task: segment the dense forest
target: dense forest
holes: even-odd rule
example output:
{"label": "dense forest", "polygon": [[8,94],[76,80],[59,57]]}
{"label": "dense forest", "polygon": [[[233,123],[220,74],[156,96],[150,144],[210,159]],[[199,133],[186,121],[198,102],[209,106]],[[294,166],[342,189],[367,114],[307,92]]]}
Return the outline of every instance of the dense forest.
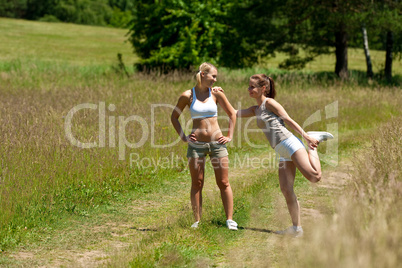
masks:
{"label": "dense forest", "polygon": [[65,22],[126,28],[130,30],[130,39],[136,52],[141,59],[137,65],[138,69],[160,69],[167,71],[174,69],[190,69],[193,64],[208,60],[219,65],[234,68],[251,66],[265,56],[274,56],[278,52],[285,52],[289,57],[279,65],[285,69],[299,69],[319,55],[323,54],[334,53],[336,58],[335,73],[342,78],[348,78],[348,64],[347,51],[348,47],[364,48],[366,55],[368,77],[373,77],[369,49],[386,50],[383,75],[392,80],[392,61],[396,58],[400,60],[402,48],[402,5],[400,0],[269,0],[222,0],[210,1],[172,0],[149,1],[117,0],[0,0],[0,16],[54,22]]}
{"label": "dense forest", "polygon": [[133,5],[134,1],[126,0],[11,0],[0,0],[0,16],[5,17],[52,22],[67,22],[81,24],[107,26],[127,28],[132,16]]}

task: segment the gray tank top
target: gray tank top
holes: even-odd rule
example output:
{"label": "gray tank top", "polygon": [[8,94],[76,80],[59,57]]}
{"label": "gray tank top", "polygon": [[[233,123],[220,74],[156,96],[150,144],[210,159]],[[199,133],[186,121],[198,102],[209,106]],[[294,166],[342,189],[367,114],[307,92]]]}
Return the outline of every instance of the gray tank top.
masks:
{"label": "gray tank top", "polygon": [[267,97],[261,105],[261,106],[257,108],[255,112],[257,119],[257,126],[262,129],[268,140],[272,148],[275,148],[277,144],[286,139],[292,136],[292,133],[286,128],[284,123],[282,119],[274,113],[266,108],[265,104],[268,99]]}

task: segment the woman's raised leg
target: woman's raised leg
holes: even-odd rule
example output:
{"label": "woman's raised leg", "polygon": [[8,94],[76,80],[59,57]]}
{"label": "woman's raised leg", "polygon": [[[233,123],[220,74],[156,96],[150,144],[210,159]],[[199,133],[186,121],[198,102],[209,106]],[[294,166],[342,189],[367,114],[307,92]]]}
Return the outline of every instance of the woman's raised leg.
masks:
{"label": "woman's raised leg", "polygon": [[291,157],[291,158],[293,162],[303,175],[305,177],[311,182],[315,183],[321,180],[321,166],[317,150],[317,148],[313,149],[309,148],[307,154],[307,151],[303,149],[300,149],[295,152]]}

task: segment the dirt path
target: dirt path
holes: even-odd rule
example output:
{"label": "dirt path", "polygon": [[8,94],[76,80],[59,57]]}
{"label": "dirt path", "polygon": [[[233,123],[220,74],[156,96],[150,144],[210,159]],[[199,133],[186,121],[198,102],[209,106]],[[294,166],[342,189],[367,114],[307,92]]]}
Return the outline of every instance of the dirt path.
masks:
{"label": "dirt path", "polygon": [[[337,167],[323,172],[323,178],[320,183],[311,185],[311,189],[306,193],[301,193],[296,190],[301,206],[301,217],[305,234],[303,238],[297,239],[285,237],[275,234],[274,231],[280,229],[284,222],[290,222],[288,211],[282,194],[277,191],[274,195],[274,213],[268,213],[261,204],[264,199],[264,192],[253,199],[253,208],[248,226],[244,226],[245,232],[235,245],[228,250],[226,255],[225,262],[220,263],[219,266],[224,267],[284,267],[283,258],[284,254],[288,254],[289,245],[294,244],[296,240],[307,239],[314,230],[314,224],[328,216],[332,215],[332,206],[337,202],[333,202],[340,196],[342,190],[347,184],[350,178],[350,174],[351,166],[342,163]],[[293,266],[296,264],[287,263],[286,266]]]}

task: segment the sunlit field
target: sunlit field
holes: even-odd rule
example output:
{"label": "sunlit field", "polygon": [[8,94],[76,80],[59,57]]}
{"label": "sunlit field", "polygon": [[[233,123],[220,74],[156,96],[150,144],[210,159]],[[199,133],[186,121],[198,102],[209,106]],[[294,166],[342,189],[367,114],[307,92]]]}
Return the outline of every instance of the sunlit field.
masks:
{"label": "sunlit field", "polygon": [[23,63],[37,60],[38,61],[57,63],[66,63],[79,66],[98,65],[106,65],[114,63],[117,58],[117,53],[121,53],[124,59],[130,62],[135,61],[136,57],[132,52],[133,50],[129,43],[125,42],[127,30],[92,26],[87,26],[63,23],[48,23],[0,18],[0,48],[1,52],[0,59],[2,63],[16,60]]}
{"label": "sunlit field", "polygon": [[[132,65],[137,59],[126,39],[126,30],[57,23],[30,22],[18,20],[0,19],[0,156],[0,266],[74,266],[74,262],[56,263],[57,255],[63,251],[104,250],[104,241],[115,237],[111,233],[91,231],[81,233],[85,226],[97,226],[120,221],[138,231],[129,237],[119,233],[118,242],[129,245],[116,251],[106,249],[107,255],[101,263],[114,267],[165,266],[229,265],[228,251],[247,240],[246,229],[232,234],[224,229],[224,213],[214,185],[212,168],[207,169],[209,189],[206,196],[204,225],[197,234],[188,229],[192,219],[189,196],[190,180],[185,157],[186,145],[179,140],[170,122],[170,114],[180,94],[194,85],[194,74],[178,72],[161,76],[134,73]],[[325,130],[333,132],[337,139],[320,147],[324,171],[329,172],[344,163],[352,164],[351,179],[343,189],[335,192],[314,188],[298,173],[296,190],[304,193],[314,209],[324,206],[324,217],[317,225],[305,239],[272,249],[276,255],[271,260],[273,266],[330,267],[396,267],[402,257],[398,246],[401,242],[400,196],[401,192],[401,92],[399,86],[387,85],[380,81],[366,81],[364,77],[364,53],[358,49],[350,51],[351,80],[342,82],[331,74],[334,64],[331,56],[323,56],[307,66],[303,73],[278,70],[275,58],[265,66],[239,70],[219,68],[218,85],[224,88],[226,96],[236,109],[255,105],[247,93],[249,75],[263,72],[272,76],[277,84],[277,98],[291,116],[306,130]],[[266,169],[240,166],[239,162],[231,161],[235,201],[235,216],[240,226],[247,226],[253,218],[254,202],[266,202],[256,208],[263,210],[268,219],[275,219],[275,210],[270,207],[278,196],[277,171],[273,165]],[[257,129],[254,120],[250,123],[243,119],[238,121],[234,138],[229,147],[230,158],[262,157],[273,153],[261,132],[244,132],[246,128]],[[379,71],[385,53],[373,51],[374,71]],[[182,117],[187,133],[191,130],[190,115],[187,109]],[[33,251],[36,258],[18,259],[18,251]],[[219,109],[220,124],[223,129],[228,126],[224,111]],[[393,70],[397,77],[402,75],[401,61],[395,61]],[[285,228],[278,220],[266,221],[269,228]],[[118,64],[117,53],[122,53],[128,75]],[[264,255],[264,247],[257,251]],[[318,199],[323,204],[315,205]]]}

